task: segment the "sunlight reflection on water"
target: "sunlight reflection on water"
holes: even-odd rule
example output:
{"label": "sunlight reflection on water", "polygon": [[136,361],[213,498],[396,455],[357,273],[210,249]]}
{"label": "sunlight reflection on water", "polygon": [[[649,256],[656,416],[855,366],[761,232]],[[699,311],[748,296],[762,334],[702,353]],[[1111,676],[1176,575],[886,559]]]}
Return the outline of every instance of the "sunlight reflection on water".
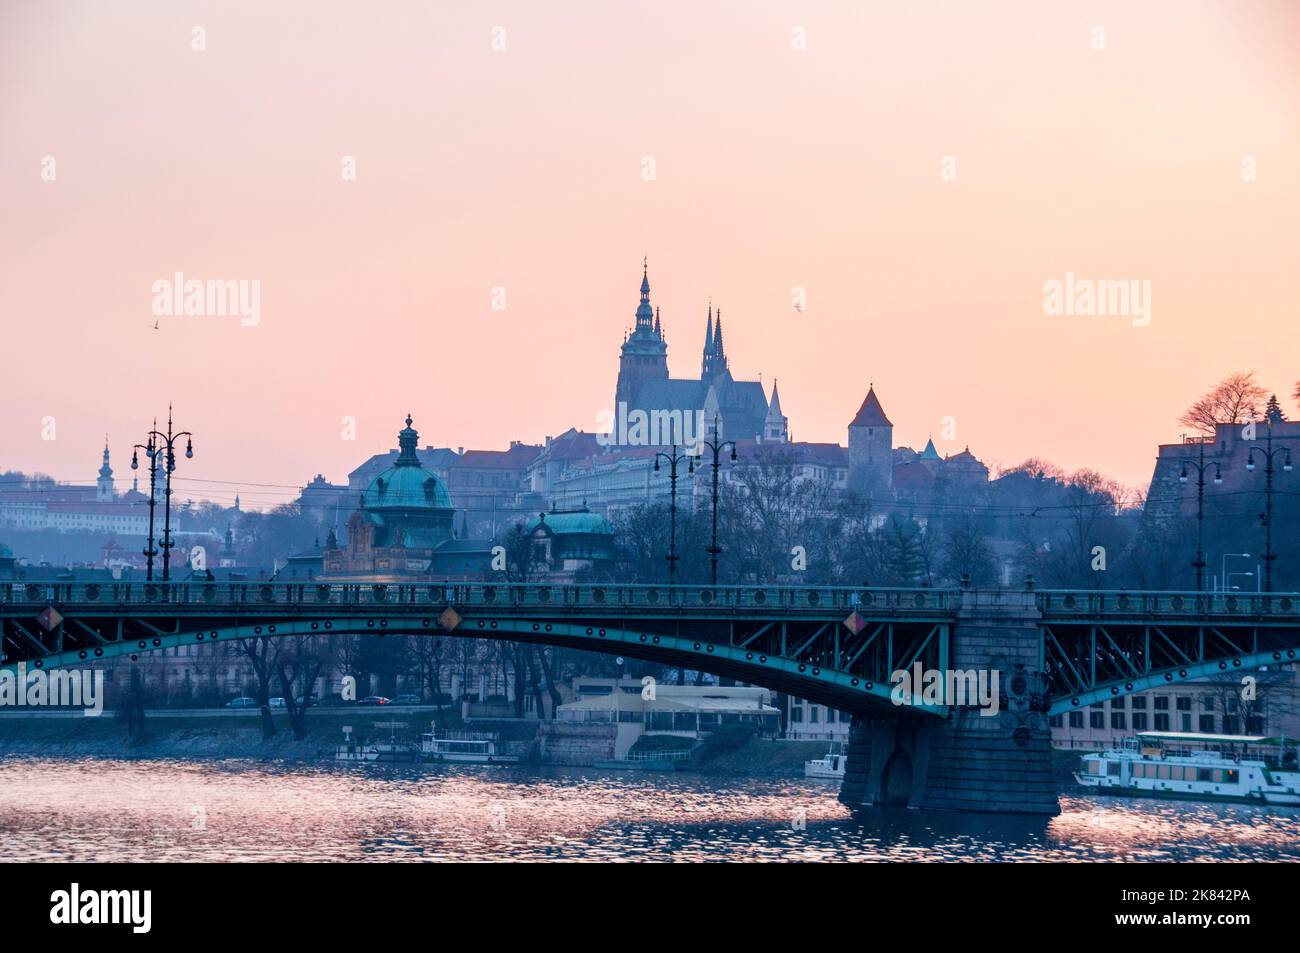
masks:
{"label": "sunlight reflection on water", "polygon": [[1057,818],[1039,819],[894,810],[869,811],[855,817],[835,799],[835,785],[812,781],[511,767],[283,765],[238,761],[212,761],[0,760],[0,841],[8,860],[180,861],[353,860],[907,860],[1300,860],[1300,810],[1237,805],[1065,796]]}

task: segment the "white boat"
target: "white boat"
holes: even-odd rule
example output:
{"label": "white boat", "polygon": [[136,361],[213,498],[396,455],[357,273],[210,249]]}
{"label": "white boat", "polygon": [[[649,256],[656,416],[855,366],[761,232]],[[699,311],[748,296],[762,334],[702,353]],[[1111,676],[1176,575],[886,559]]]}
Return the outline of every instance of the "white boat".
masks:
{"label": "white boat", "polygon": [[1289,749],[1294,754],[1295,742],[1284,739],[1269,739],[1262,736],[1208,734],[1185,732],[1156,731],[1139,733],[1121,747],[1084,755],[1076,780],[1083,786],[1105,793],[1171,798],[1251,802],[1300,807],[1300,771],[1281,767]]}
{"label": "white boat", "polygon": [[416,761],[419,756],[419,749],[414,744],[396,739],[395,733],[397,729],[407,727],[405,722],[382,722],[374,724],[374,728],[387,728],[391,731],[389,740],[359,742],[353,740],[351,727],[344,727],[344,742],[336,746],[335,761],[356,762],[407,763]]}
{"label": "white boat", "polygon": [[806,778],[841,780],[845,777],[845,771],[847,755],[830,751],[823,758],[808,760],[805,764],[804,769]]}
{"label": "white boat", "polygon": [[498,735],[491,733],[457,732],[445,732],[440,736],[436,730],[423,735],[420,746],[420,753],[423,760],[465,763],[514,763],[521,759],[517,756],[497,753]]}

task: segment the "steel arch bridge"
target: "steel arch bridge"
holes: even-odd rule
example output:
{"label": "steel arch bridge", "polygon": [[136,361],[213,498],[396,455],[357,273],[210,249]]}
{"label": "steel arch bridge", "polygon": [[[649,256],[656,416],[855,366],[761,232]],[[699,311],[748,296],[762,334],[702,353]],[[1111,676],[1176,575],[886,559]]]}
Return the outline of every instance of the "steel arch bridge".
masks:
{"label": "steel arch bridge", "polygon": [[1040,665],[1052,693],[1049,714],[1055,715],[1155,688],[1300,661],[1300,594],[1217,594],[1177,592],[1043,591],[1038,593]]}
{"label": "steel arch bridge", "polygon": [[[445,635],[530,642],[623,655],[732,677],[860,715],[884,709],[920,717],[946,715],[943,706],[918,704],[899,709],[890,702],[892,672],[919,664],[927,669],[948,670],[966,627],[998,623],[983,615],[977,590],[762,586],[338,584],[303,582],[194,583],[74,583],[32,580],[0,584],[0,669],[55,668],[191,645],[207,645],[251,638],[330,635]],[[1284,594],[1213,596],[1193,593],[1042,590],[1017,593],[1037,656],[1045,687],[1038,709],[1054,715],[1163,685],[1300,660],[1300,597]]]}

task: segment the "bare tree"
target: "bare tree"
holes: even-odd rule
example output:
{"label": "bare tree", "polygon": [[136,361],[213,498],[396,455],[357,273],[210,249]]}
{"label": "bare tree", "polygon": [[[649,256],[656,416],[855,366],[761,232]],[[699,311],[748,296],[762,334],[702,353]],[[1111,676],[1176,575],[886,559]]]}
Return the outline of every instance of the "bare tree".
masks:
{"label": "bare tree", "polygon": [[285,644],[280,645],[275,655],[275,672],[284,695],[286,709],[294,739],[302,740],[307,736],[305,719],[311,691],[325,666],[328,658],[328,649],[318,637],[300,635],[284,637]]}
{"label": "bare tree", "polygon": [[1259,419],[1263,404],[1269,396],[1268,391],[1257,382],[1253,372],[1235,372],[1229,375],[1194,402],[1179,419],[1179,423],[1208,435],[1214,435],[1216,424],[1237,424]]}
{"label": "bare tree", "polygon": [[269,697],[270,682],[274,671],[276,650],[275,639],[264,636],[240,640],[237,644],[238,648],[249,660],[257,680],[257,698],[261,711],[262,732],[264,740],[268,740],[276,734],[276,728],[270,712]]}

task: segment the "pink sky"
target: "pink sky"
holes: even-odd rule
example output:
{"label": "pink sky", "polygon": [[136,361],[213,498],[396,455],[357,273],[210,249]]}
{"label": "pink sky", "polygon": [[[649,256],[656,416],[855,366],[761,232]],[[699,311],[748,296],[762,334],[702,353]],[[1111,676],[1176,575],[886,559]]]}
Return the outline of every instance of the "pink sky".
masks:
{"label": "pink sky", "polygon": [[[1177,415],[1201,390],[1230,370],[1251,369],[1297,413],[1289,394],[1300,374],[1295,277],[1300,270],[1300,7],[1293,2],[865,3],[692,2],[416,3],[92,3],[0,2],[0,276],[4,313],[3,466],[90,481],[107,431],[120,477],[151,416],[175,401],[179,422],[198,435],[187,475],[181,494],[229,499],[235,483],[300,485],[319,470],[337,481],[371,452],[390,447],[408,410],[427,444],[492,448],[594,424],[611,402],[622,331],[632,323],[644,253],[676,376],[697,375],[707,299],[722,307],[734,374],[778,381],[795,439],[838,441],[873,380],[902,444],[971,450],[991,464],[1011,465],[1032,454],[1144,485],[1158,443],[1178,438]],[[189,277],[261,281],[261,324],[244,328],[237,317],[169,317],[154,331],[151,283],[181,270]],[[1066,276],[1151,281],[1152,322],[1044,315],[1042,284]],[[289,489],[244,487],[244,501],[262,505],[292,497]],[[357,418],[356,442],[341,439],[343,416]],[[357,181],[342,180],[341,160],[356,156]],[[642,181],[642,156],[655,157],[657,180]],[[506,288],[506,311],[491,310],[493,286]],[[807,288],[807,310],[790,307],[793,287]],[[1254,157],[1258,180],[1243,182],[1242,158]],[[956,439],[940,440],[945,416],[956,417]],[[806,28],[807,50],[792,50],[793,28]],[[944,156],[956,159],[956,181],[940,177]],[[191,49],[193,26],[206,30],[206,50]],[[43,157],[55,158],[56,180],[42,181]],[[55,417],[57,440],[42,440],[44,417]],[[1090,48],[1100,25],[1107,49]],[[499,25],[508,49],[491,48]]]}

